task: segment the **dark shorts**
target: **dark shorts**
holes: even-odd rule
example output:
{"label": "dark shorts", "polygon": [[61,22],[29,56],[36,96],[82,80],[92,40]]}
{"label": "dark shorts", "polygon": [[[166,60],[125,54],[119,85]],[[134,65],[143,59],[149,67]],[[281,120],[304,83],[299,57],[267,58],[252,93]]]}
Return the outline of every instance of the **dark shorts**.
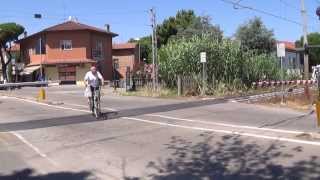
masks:
{"label": "dark shorts", "polygon": [[99,87],[96,87],[90,86],[91,94],[92,92],[92,98],[96,92],[97,91],[99,90]]}

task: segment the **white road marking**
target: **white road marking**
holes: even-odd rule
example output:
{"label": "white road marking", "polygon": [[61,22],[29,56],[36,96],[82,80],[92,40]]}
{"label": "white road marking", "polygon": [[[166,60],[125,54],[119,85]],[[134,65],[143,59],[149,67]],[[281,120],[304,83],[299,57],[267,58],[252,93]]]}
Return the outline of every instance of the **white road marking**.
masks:
{"label": "white road marking", "polygon": [[262,128],[251,126],[236,125],[232,124],[220,123],[212,122],[197,120],[188,119],[173,117],[163,115],[149,114],[150,115],[145,115],[147,116],[158,117],[167,119],[171,119],[176,120],[190,122],[195,122],[203,124],[207,124],[214,125],[222,126],[236,128],[250,129],[255,130],[259,130],[268,131],[284,133],[293,134],[299,134],[304,133],[306,132],[298,131],[286,130],[280,129]]}
{"label": "white road marking", "polygon": [[195,127],[189,126],[177,125],[168,123],[158,122],[138,118],[122,117],[122,119],[124,119],[142,122],[160,125],[165,126],[175,127],[187,129],[198,130],[203,131],[207,131],[219,133],[228,134],[233,134],[238,135],[251,137],[263,139],[275,140],[279,141],[295,143],[312,145],[319,146],[320,146],[320,142],[316,142],[310,141],[300,140],[288,138],[276,137],[272,136],[260,135],[249,133],[245,133],[234,131],[221,130],[208,128]]}
{"label": "white road marking", "polygon": [[90,113],[91,113],[91,111],[85,110],[77,109],[66,107],[59,106],[53,105],[48,104],[35,101],[31,100],[18,98],[14,97],[8,97],[11,98],[22,101],[32,103],[34,104],[46,106],[55,108],[60,109],[70,110],[83,112]]}
{"label": "white road marking", "polygon": [[[6,96],[8,98],[12,98],[14,99],[23,101],[35,104],[51,107],[59,109],[71,110],[75,111],[79,111],[89,113],[91,113],[91,111],[86,110],[78,109],[67,107],[60,106],[48,104],[35,101],[31,100],[18,98],[14,97]],[[80,107],[84,107],[88,108],[88,106],[83,105],[79,105],[75,104],[63,103],[66,105],[76,106]],[[112,111],[116,111],[118,110],[110,108],[104,107],[101,108],[103,109]]]}
{"label": "white road marking", "polygon": [[[72,106],[76,106],[81,107],[88,108],[88,105],[75,104],[69,103],[63,103],[63,104]],[[113,111],[118,111],[116,109],[105,107],[101,107],[101,109]]]}
{"label": "white road marking", "polygon": [[41,152],[38,148],[26,140],[23,136],[16,132],[9,132],[11,133],[15,136],[20,140],[34,151],[40,156],[43,158],[45,158],[47,160],[53,165],[57,167],[58,167],[58,163],[54,161],[45,154]]}

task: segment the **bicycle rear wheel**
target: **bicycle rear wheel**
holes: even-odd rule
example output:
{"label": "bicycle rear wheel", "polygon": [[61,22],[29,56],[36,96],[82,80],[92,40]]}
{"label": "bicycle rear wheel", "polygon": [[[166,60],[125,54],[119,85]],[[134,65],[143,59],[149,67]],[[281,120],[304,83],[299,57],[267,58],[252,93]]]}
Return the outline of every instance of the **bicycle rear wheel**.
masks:
{"label": "bicycle rear wheel", "polygon": [[94,93],[97,95],[95,95],[94,104],[94,111],[93,112],[95,117],[98,118],[99,118],[101,114],[100,105],[100,98],[98,93]]}

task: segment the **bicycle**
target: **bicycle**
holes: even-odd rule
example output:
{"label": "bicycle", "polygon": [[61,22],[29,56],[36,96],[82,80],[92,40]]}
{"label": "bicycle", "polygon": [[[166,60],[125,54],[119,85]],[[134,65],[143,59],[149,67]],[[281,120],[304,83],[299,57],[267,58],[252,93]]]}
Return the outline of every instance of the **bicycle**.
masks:
{"label": "bicycle", "polygon": [[101,115],[101,110],[100,99],[100,95],[101,87],[99,86],[97,87],[93,87],[92,95],[89,102],[90,108],[91,111],[95,118],[99,118]]}

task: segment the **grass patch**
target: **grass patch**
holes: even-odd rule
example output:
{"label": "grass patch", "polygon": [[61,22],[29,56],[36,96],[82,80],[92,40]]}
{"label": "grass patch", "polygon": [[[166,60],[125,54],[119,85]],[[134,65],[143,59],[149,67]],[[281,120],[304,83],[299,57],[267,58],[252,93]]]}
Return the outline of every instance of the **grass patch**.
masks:
{"label": "grass patch", "polygon": [[318,93],[316,89],[311,89],[310,88],[309,93],[295,94],[297,95],[291,94],[290,94],[284,97],[284,101],[283,105],[281,102],[283,97],[279,96],[273,97],[268,99],[264,99],[257,102],[255,102],[255,104],[266,105],[266,106],[277,107],[283,107],[292,109],[300,111],[308,111],[314,108],[314,104],[315,104],[318,97]]}

